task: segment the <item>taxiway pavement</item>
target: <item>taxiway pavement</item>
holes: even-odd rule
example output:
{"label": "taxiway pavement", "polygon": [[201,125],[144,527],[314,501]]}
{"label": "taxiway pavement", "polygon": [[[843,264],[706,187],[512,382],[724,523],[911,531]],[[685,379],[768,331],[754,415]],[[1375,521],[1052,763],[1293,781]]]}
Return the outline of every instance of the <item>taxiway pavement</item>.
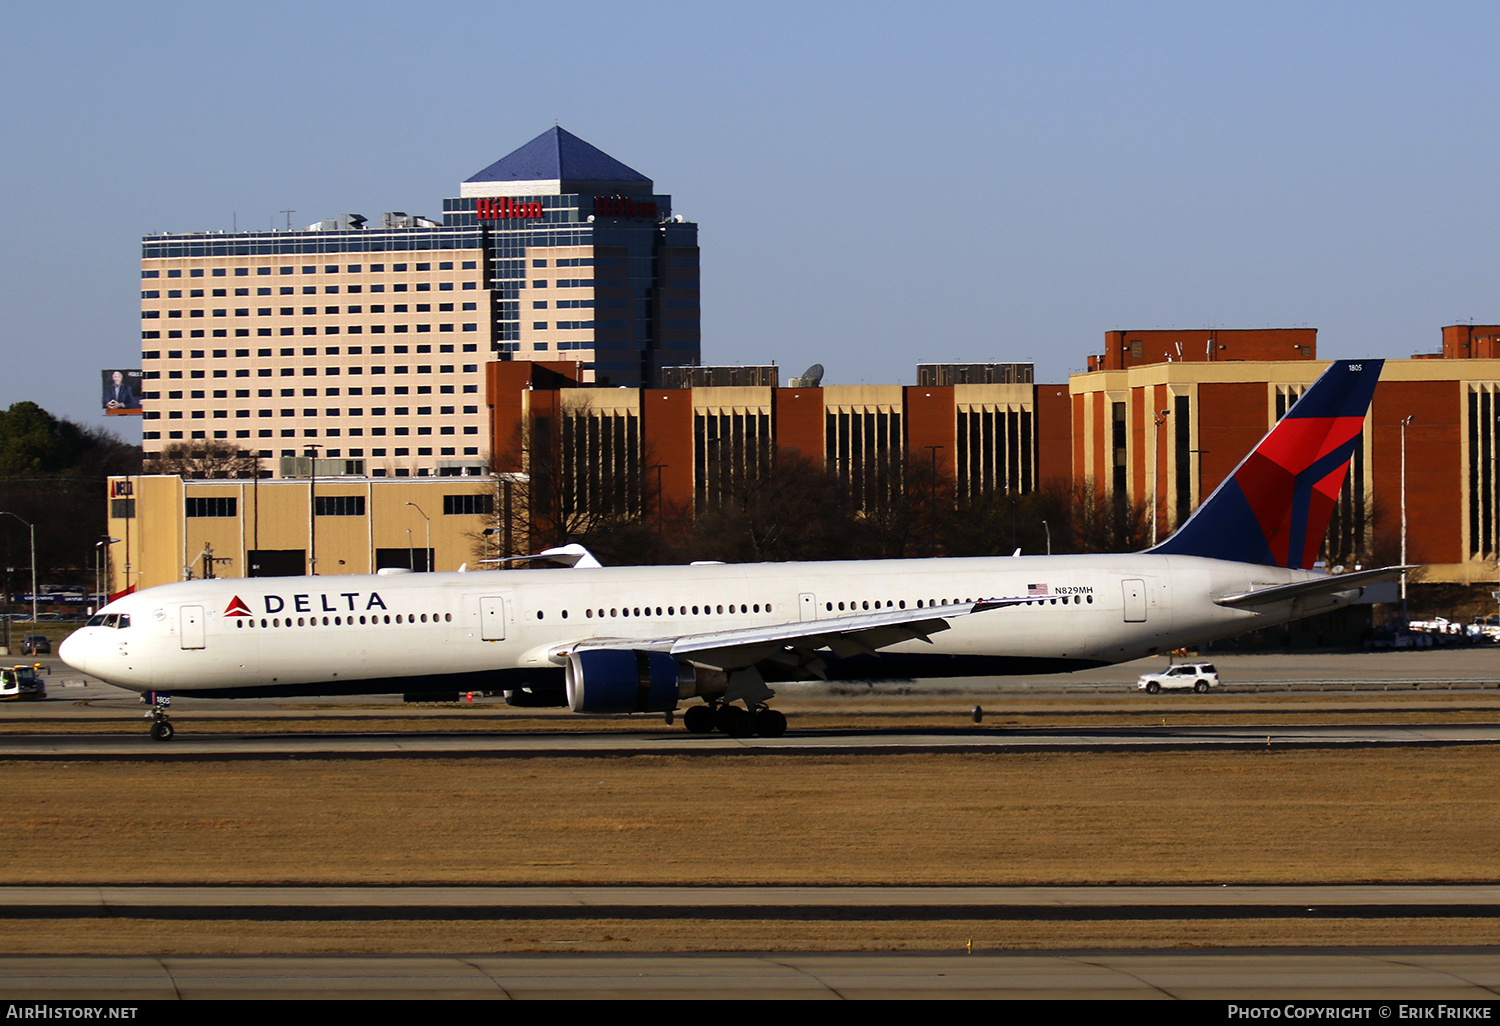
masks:
{"label": "taxiway pavement", "polygon": [[694,954],[219,957],[163,956],[0,957],[0,999],[62,1002],[293,998],[346,999],[726,999],[767,998],[826,999],[1155,999],[1277,1001],[1365,1001],[1385,1004],[1366,1013],[1369,1018],[1390,1018],[1393,1004],[1406,1001],[1493,1002],[1500,991],[1500,948],[1410,949],[1376,949],[1013,952]]}

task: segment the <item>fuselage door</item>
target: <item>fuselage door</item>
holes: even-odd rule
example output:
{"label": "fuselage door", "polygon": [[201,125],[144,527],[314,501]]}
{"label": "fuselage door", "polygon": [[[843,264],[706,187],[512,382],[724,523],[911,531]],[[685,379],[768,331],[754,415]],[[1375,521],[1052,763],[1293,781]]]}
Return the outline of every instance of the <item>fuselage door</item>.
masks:
{"label": "fuselage door", "polygon": [[509,596],[481,596],[480,601],[480,614],[481,636],[483,640],[497,641],[506,639],[507,607],[509,603]]}
{"label": "fuselage door", "polygon": [[1147,608],[1145,588],[1145,581],[1138,579],[1127,579],[1122,581],[1124,604],[1124,622],[1145,622],[1147,618]]}
{"label": "fuselage door", "polygon": [[805,622],[817,619],[815,594],[811,593],[800,593],[799,598],[799,622]]}
{"label": "fuselage door", "polygon": [[185,650],[201,649],[206,648],[204,614],[203,607],[194,605],[180,607],[180,647]]}

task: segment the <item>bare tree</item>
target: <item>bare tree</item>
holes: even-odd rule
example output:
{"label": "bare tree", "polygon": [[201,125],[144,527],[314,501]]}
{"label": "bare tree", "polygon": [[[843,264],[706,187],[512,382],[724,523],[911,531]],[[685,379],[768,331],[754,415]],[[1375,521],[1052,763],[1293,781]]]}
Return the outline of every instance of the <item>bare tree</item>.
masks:
{"label": "bare tree", "polygon": [[881,487],[865,489],[866,501],[861,517],[873,556],[898,558],[953,554],[945,543],[952,534],[951,525],[955,512],[955,482],[948,468],[936,460],[918,457],[908,461],[900,450],[892,449],[885,456],[887,467],[876,468],[873,476]]}
{"label": "bare tree", "polygon": [[1150,537],[1150,500],[1130,501],[1123,492],[1108,494],[1096,488],[1092,478],[1075,484],[1072,490],[1069,532],[1072,551],[1084,553],[1137,551],[1146,547]]}
{"label": "bare tree", "polygon": [[717,505],[698,514],[687,547],[692,558],[745,562],[847,558],[867,554],[867,534],[853,507],[847,486],[834,475],[818,468],[794,450],[783,449],[755,473],[739,477]]}
{"label": "bare tree", "polygon": [[223,441],[172,442],[143,464],[143,473],[177,475],[187,479],[213,479],[254,478],[261,464],[255,454],[247,452]]}

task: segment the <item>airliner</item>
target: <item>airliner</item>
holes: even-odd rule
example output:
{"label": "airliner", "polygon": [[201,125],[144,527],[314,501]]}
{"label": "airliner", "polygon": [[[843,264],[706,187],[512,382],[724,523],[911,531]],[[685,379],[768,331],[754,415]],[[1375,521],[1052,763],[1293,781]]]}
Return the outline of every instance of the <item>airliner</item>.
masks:
{"label": "airliner", "polygon": [[681,703],[687,730],[774,737],[786,732],[786,716],[769,706],[776,683],[1052,673],[1122,662],[1309,616],[1355,602],[1369,584],[1399,576],[1403,567],[1329,574],[1313,568],[1384,361],[1335,361],[1177,532],[1144,553],[603,568],[578,545],[551,551],[568,569],[492,569],[457,572],[198,580],[153,587],[110,602],[60,647],[63,661],[84,673],[149,696],[156,739],[170,739],[169,698],[503,691],[512,704],[557,705],[588,714],[675,713]]}

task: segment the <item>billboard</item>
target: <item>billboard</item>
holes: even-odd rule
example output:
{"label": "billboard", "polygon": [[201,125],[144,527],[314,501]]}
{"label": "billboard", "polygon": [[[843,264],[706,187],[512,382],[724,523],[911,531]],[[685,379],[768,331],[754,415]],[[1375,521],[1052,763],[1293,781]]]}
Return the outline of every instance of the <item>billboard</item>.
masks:
{"label": "billboard", "polygon": [[138,369],[107,369],[101,371],[102,383],[102,406],[106,415],[138,415],[142,414],[141,403],[142,371]]}

